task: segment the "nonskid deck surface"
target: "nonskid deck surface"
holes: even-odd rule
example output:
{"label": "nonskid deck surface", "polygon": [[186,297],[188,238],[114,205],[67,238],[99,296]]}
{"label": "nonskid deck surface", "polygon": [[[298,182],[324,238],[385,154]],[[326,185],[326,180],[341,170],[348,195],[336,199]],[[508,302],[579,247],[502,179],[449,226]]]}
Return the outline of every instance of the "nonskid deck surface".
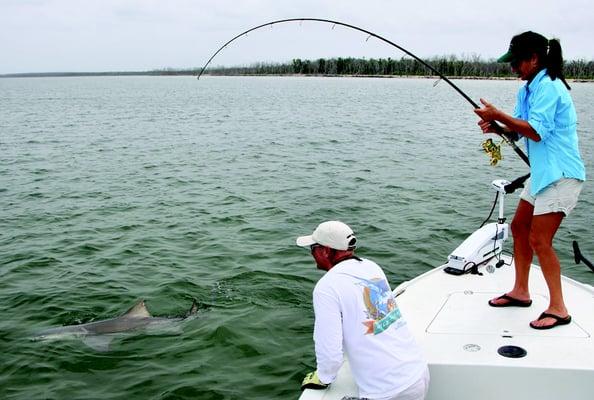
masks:
{"label": "nonskid deck surface", "polygon": [[[563,329],[553,329],[548,331],[532,329],[527,322],[536,318],[539,313],[534,310],[545,310],[548,305],[548,299],[542,294],[532,296],[533,303],[531,307],[523,308],[516,307],[496,308],[488,306],[488,301],[499,294],[495,292],[475,292],[470,291],[451,293],[443,306],[434,319],[430,323],[426,330],[427,334],[459,335],[478,336],[484,335],[488,336],[515,337],[523,336],[530,337],[589,338],[588,333],[576,323],[569,325]],[[479,317],[469,318],[464,318],[465,315]]]}
{"label": "nonskid deck surface", "polygon": [[[594,388],[594,287],[563,277],[562,282],[565,301],[572,317],[572,323],[549,330],[537,330],[530,328],[529,323],[548,307],[548,290],[540,268],[533,264],[530,274],[530,288],[533,304],[526,308],[511,307],[497,308],[488,306],[488,300],[509,291],[514,283],[514,264],[495,268],[495,259],[478,269],[481,274],[457,276],[446,274],[441,266],[399,286],[394,292],[405,290],[396,299],[412,332],[424,351],[431,370],[431,383],[428,399],[525,399],[529,398],[548,399],[591,399]],[[300,400],[340,399],[358,394],[346,360],[336,381],[325,391],[306,390]],[[503,357],[498,351],[505,346],[514,346],[525,350],[526,356],[519,358]],[[503,257],[507,264],[513,263],[509,257]]]}

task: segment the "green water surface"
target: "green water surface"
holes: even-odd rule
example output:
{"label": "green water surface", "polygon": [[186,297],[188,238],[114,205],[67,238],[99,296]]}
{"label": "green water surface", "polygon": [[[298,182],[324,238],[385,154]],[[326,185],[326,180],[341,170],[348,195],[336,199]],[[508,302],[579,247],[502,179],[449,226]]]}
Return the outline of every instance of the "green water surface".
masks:
{"label": "green water surface", "polygon": [[[504,147],[504,161],[494,168],[479,148],[483,139],[471,106],[448,86],[425,79],[387,79],[240,77],[194,79],[190,77],[97,77],[71,78],[0,79],[0,399],[297,399],[302,377],[316,366],[313,353],[311,292],[320,275],[308,253],[294,245],[295,236],[310,233],[321,220],[339,219],[354,227],[360,243],[359,254],[382,264],[393,287],[443,263],[449,253],[487,217],[494,197],[489,183],[496,178],[514,179],[528,170],[509,147]],[[200,305],[199,317],[184,324],[182,335],[140,333],[115,339],[110,352],[97,353],[79,341],[34,342],[29,339],[41,329],[116,317],[142,297],[155,316],[180,315],[196,298]],[[565,275],[594,285],[594,274],[572,261],[571,240],[578,239],[584,253],[594,259],[594,186],[587,181],[578,207],[562,226],[555,241]],[[578,111],[581,152],[589,174],[593,169],[594,85],[575,82],[572,93]],[[474,100],[483,97],[510,112],[520,82],[456,81]],[[517,193],[506,198],[506,214],[511,217],[518,200]]]}

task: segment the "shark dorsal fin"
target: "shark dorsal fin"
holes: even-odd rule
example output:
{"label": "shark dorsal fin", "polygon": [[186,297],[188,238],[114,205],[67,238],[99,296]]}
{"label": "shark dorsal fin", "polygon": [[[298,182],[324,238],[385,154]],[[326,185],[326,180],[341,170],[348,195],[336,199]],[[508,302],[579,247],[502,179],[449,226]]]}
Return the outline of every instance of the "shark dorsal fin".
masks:
{"label": "shark dorsal fin", "polygon": [[151,317],[151,315],[147,309],[144,300],[140,300],[139,302],[132,307],[125,313],[121,316],[123,317],[136,318],[146,318]]}

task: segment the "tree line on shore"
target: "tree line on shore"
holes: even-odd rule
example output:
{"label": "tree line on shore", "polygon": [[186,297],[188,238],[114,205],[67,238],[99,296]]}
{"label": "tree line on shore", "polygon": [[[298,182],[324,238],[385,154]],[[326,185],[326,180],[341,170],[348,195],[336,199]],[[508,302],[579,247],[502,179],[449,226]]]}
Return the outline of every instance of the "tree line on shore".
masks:
{"label": "tree line on shore", "polygon": [[[304,60],[297,58],[285,63],[257,63],[247,66],[225,67],[212,67],[206,70],[205,74],[216,75],[295,75],[293,74],[332,76],[431,76],[435,75],[428,68],[411,58],[403,57],[399,59],[385,58],[339,58]],[[498,63],[493,60],[484,61],[478,56],[461,59],[454,56],[442,56],[423,60],[447,77],[466,77],[487,79],[492,78],[498,78],[502,79],[515,77],[507,63]],[[0,78],[20,77],[101,76],[133,76],[142,75],[155,76],[198,75],[200,68],[179,69],[175,68],[167,68],[158,70],[142,71],[82,72],[25,73],[5,74],[0,74]],[[566,79],[593,81],[594,77],[594,61],[581,60],[566,61],[564,65],[564,71]]]}
{"label": "tree line on shore", "polygon": [[[385,58],[340,58],[304,60],[298,58],[286,63],[257,63],[247,66],[210,68],[205,72],[212,75],[288,75],[293,74],[338,76],[342,75],[365,76],[422,76],[435,75],[429,69],[413,59],[404,57],[399,59]],[[501,78],[515,77],[507,63],[498,63],[493,60],[485,61],[477,57],[461,59],[454,56],[436,57],[424,60],[445,76],[452,77]],[[594,62],[582,60],[565,61],[564,72],[566,79],[585,80],[594,80]]]}

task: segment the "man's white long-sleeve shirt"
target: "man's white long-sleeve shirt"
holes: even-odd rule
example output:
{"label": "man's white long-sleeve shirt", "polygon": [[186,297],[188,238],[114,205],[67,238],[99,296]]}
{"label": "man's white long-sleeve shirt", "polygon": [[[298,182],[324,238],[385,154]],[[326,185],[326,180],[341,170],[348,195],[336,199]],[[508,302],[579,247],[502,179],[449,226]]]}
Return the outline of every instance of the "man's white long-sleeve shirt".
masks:
{"label": "man's white long-sleeve shirt", "polygon": [[313,301],[315,316],[314,337],[318,376],[323,383],[330,383],[334,380],[346,353],[361,397],[374,398],[393,396],[404,390],[419,380],[426,370],[427,366],[420,349],[412,337],[398,308],[384,273],[378,265],[370,260],[352,258],[339,263],[327,272],[317,283],[313,293]]}

